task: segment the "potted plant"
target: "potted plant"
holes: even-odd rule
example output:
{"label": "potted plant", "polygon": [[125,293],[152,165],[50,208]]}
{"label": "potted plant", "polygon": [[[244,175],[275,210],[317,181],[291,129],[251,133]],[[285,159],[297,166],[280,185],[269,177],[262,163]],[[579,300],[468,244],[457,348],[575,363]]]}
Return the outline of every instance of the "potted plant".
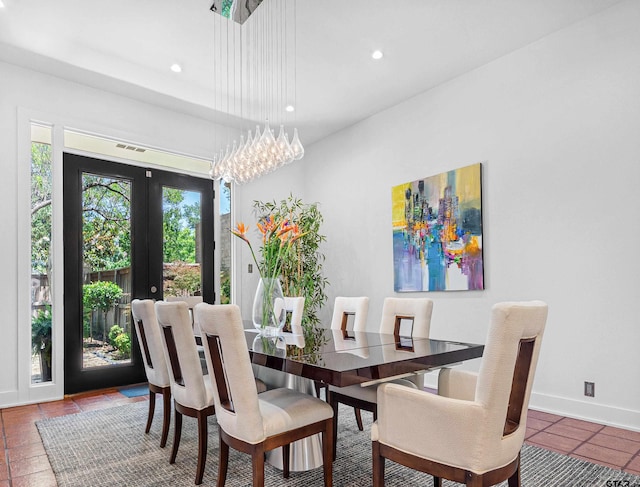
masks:
{"label": "potted plant", "polygon": [[40,309],[32,319],[32,350],[34,355],[38,354],[39,356],[41,371],[41,382],[51,381],[52,335],[52,318],[50,305],[46,305],[44,309]]}

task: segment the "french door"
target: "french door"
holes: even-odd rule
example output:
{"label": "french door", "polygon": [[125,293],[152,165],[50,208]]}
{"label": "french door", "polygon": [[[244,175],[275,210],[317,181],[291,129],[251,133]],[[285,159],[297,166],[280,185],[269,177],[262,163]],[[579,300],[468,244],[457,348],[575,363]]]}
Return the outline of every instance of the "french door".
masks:
{"label": "french door", "polygon": [[213,188],[212,181],[164,171],[153,170],[66,153],[63,158],[64,250],[64,270],[65,394],[145,381],[144,369],[131,318],[130,301],[136,298],[162,299],[169,296],[201,296],[205,302],[214,303],[213,226]]}

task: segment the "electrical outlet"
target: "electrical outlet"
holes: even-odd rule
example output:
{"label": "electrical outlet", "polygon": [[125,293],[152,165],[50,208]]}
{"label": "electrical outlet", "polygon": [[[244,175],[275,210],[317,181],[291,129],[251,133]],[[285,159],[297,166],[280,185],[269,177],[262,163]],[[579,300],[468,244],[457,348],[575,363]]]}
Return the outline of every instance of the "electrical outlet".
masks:
{"label": "electrical outlet", "polygon": [[253,271],[253,266],[252,264],[248,264],[248,273],[252,273]]}
{"label": "electrical outlet", "polygon": [[584,395],[588,397],[594,397],[595,395],[595,383],[593,382],[589,382],[585,381],[584,384]]}

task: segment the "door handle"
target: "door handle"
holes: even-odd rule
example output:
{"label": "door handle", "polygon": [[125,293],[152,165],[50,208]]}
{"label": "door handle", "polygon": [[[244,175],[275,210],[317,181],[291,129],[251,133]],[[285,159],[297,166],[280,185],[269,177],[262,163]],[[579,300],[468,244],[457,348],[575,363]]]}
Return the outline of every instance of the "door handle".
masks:
{"label": "door handle", "polygon": [[155,294],[157,291],[157,287],[155,286],[151,286],[150,290],[152,294]]}

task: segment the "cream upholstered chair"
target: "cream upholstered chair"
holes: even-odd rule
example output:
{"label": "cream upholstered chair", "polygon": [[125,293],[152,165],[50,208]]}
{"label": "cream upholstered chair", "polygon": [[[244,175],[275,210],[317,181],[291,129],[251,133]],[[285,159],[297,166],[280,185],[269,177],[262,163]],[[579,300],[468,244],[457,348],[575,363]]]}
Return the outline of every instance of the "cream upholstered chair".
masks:
{"label": "cream upholstered chair", "polygon": [[264,452],[283,446],[283,475],[289,477],[289,443],[322,432],[324,472],[324,486],[332,486],[332,447],[333,411],[327,403],[309,395],[284,388],[272,389],[259,395],[253,383],[251,363],[239,308],[235,305],[216,305],[200,304],[195,307],[196,319],[200,322],[208,365],[213,372],[211,379],[214,383],[214,393],[220,441],[220,451],[218,487],[223,487],[226,479],[230,447],[252,455],[253,473],[253,486],[264,486]]}
{"label": "cream upholstered chair", "polygon": [[303,334],[302,323],[302,319],[304,311],[305,297],[284,297],[284,306],[287,313],[291,315],[290,322],[291,332],[294,334],[301,335]]}
{"label": "cream upholstered chair", "polygon": [[193,309],[196,304],[203,302],[203,296],[167,296],[164,301],[171,302],[176,302],[181,301],[186,303],[189,309],[194,336],[196,337],[196,341],[199,342],[200,340],[200,330],[198,325],[194,318]]}
{"label": "cream upholstered chair", "polygon": [[547,316],[547,305],[540,301],[500,303],[493,307],[491,324],[478,374],[450,369],[441,369],[439,381],[439,395],[402,387],[392,384],[383,384],[378,389],[378,421],[372,426],[373,466],[374,487],[384,486],[384,458],[433,475],[435,486],[441,486],[441,477],[471,486],[490,486],[508,479],[510,487],[520,486],[520,451],[524,440],[529,399]]}
{"label": "cream upholstered chair", "polygon": [[[336,330],[362,332],[366,332],[366,324],[368,312],[369,301],[369,297],[345,297],[339,296],[335,298],[332,318],[331,323],[331,329]],[[320,391],[324,388],[328,400],[329,398],[326,384],[316,381],[315,386],[317,396],[320,397]],[[358,425],[362,425],[360,410],[354,407],[354,411]]]}
{"label": "cream upholstered chair", "polygon": [[[395,335],[397,339],[401,336],[420,338],[429,338],[433,301],[427,298],[397,298],[387,297],[384,301],[380,326],[380,333]],[[372,411],[375,422],[377,415],[377,385],[363,387],[358,384],[346,387],[329,386],[329,401],[334,411],[334,432],[337,442],[337,424],[338,404],[342,403],[355,408],[358,428],[362,431],[363,427],[360,410]],[[388,378],[398,384],[409,387],[422,389],[424,385],[424,377],[421,373],[405,378]]]}
{"label": "cream upholstered chair", "polygon": [[346,330],[352,320],[353,323],[353,331],[366,331],[366,325],[369,301],[369,297],[342,297],[340,296],[335,298],[334,307],[331,324],[331,329],[339,329]]}
{"label": "cream upholstered chair", "polygon": [[160,301],[155,303],[156,313],[161,332],[164,354],[168,365],[171,388],[174,399],[175,421],[175,431],[170,463],[175,463],[181,437],[182,423],[182,416],[185,415],[196,418],[198,422],[198,457],[195,484],[202,483],[207,452],[207,443],[208,435],[207,418],[215,413],[212,383],[204,378],[187,304],[181,301],[173,302],[166,302]]}
{"label": "cream upholstered chair", "polygon": [[161,336],[156,317],[153,300],[147,299],[143,300],[135,299],[131,301],[131,310],[138,341],[142,350],[142,356],[149,388],[149,410],[145,433],[150,431],[155,410],[156,394],[162,394],[163,400],[163,424],[160,445],[164,449],[167,440],[171,414],[171,392],[169,375],[163,349]]}

